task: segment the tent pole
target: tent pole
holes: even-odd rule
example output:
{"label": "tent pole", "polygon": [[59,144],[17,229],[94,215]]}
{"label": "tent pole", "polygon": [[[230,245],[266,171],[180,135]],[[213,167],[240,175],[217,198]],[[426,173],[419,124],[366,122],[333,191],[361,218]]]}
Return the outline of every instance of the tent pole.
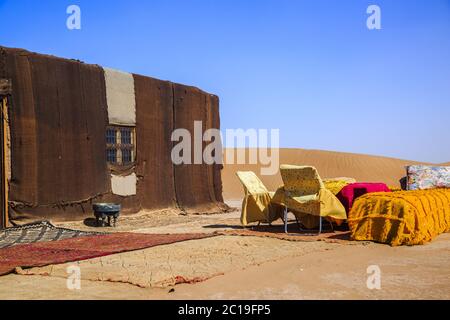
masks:
{"label": "tent pole", "polygon": [[1,204],[2,204],[1,213],[1,220],[0,226],[3,228],[7,228],[9,223],[8,219],[9,215],[8,208],[8,198],[9,200],[8,191],[8,186],[7,165],[8,167],[6,156],[8,146],[7,145],[7,97],[2,95],[1,114],[1,141],[1,164],[2,182],[1,180],[2,188],[2,196],[1,194],[2,199]]}

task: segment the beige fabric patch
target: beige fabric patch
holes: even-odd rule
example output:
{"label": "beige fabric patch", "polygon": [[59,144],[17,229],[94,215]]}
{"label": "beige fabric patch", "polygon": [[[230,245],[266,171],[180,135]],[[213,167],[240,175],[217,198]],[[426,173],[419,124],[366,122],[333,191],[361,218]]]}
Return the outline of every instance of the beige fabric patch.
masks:
{"label": "beige fabric patch", "polygon": [[116,125],[136,125],[136,106],[134,82],[134,78],[132,74],[119,71],[107,68],[104,68],[108,111],[109,123]]}
{"label": "beige fabric patch", "polygon": [[116,195],[123,196],[131,196],[136,195],[136,193],[137,177],[135,173],[125,177],[121,176],[111,175],[111,179],[112,193]]}

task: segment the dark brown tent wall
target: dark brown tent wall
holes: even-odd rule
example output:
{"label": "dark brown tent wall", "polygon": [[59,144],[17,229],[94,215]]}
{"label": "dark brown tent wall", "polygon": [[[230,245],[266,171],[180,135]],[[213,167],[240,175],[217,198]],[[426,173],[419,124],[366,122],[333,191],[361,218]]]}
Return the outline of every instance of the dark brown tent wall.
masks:
{"label": "dark brown tent wall", "polygon": [[[195,164],[189,164],[175,165],[176,194],[179,206],[185,211],[198,213],[217,210],[221,208],[221,204],[216,201],[216,189],[213,181],[217,179],[213,171],[218,169],[217,165]],[[202,121],[202,132],[213,127],[214,112],[218,112],[218,108],[211,108],[211,100],[218,101],[214,96],[205,93],[197,88],[178,84],[173,84],[174,88],[174,121],[175,129],[187,129],[191,134],[191,160],[194,161],[194,145],[195,141],[194,130],[194,121]],[[202,150],[206,144],[202,143]]]}
{"label": "dark brown tent wall", "polygon": [[138,75],[134,75],[135,84],[136,110],[137,160],[136,173],[138,177],[137,192],[143,207],[150,209],[157,209],[169,207],[176,207],[175,183],[171,154],[172,147],[171,136],[174,127],[173,120],[173,100],[172,83]]}
{"label": "dark brown tent wall", "polygon": [[10,193],[11,215],[13,219],[34,218],[74,219],[89,209],[89,201],[110,191],[110,182],[107,178],[107,171],[105,151],[105,134],[107,118],[103,69],[99,67],[68,60],[16,50],[4,49],[3,55],[6,59],[6,78],[12,79],[13,93],[11,99],[10,113],[12,170],[10,185]]}
{"label": "dark brown tent wall", "polygon": [[[214,192],[215,198],[218,203],[224,203],[223,196],[223,190],[222,185],[221,172],[223,168],[223,164],[216,164],[209,167],[210,173],[212,176],[214,188]],[[219,103],[219,97],[215,95],[209,95],[209,104],[207,108],[208,112],[208,126],[211,128],[220,128]]]}
{"label": "dark brown tent wall", "polygon": [[0,47],[0,78],[12,79],[12,93],[9,110],[11,145],[10,216],[15,221],[25,218],[63,220],[77,219],[92,216],[92,202],[117,202],[122,204],[125,213],[148,209],[180,208],[189,212],[204,213],[216,212],[226,209],[222,199],[220,165],[189,165],[173,166],[171,159],[171,151],[174,144],[170,139],[174,128],[187,128],[193,134],[194,120],[202,120],[204,128],[220,128],[218,98],[193,87],[189,87],[134,74],[136,109],[136,162],[133,170],[138,178],[136,195],[127,198],[111,194],[111,171],[106,162],[106,128],[108,124],[108,111],[104,70],[99,66],[33,53],[23,50]]}

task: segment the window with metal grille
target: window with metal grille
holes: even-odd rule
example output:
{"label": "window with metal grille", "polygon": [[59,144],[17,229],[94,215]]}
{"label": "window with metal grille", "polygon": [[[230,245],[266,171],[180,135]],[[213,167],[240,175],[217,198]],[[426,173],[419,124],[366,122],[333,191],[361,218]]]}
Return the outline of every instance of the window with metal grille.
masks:
{"label": "window with metal grille", "polygon": [[108,163],[115,165],[129,165],[134,163],[135,159],[135,127],[113,126],[109,126],[106,131],[107,153],[107,159]]}
{"label": "window with metal grille", "polygon": [[129,164],[133,162],[132,159],[132,153],[130,149],[122,149],[122,163],[125,164]]}
{"label": "window with metal grille", "polygon": [[124,144],[131,144],[131,129],[121,129],[121,143]]}
{"label": "window with metal grille", "polygon": [[116,130],[114,129],[107,129],[106,137],[107,141],[107,144],[116,144],[117,139],[116,138]]}
{"label": "window with metal grille", "polygon": [[117,162],[117,150],[115,149],[107,149],[107,160],[109,163],[116,164]]}

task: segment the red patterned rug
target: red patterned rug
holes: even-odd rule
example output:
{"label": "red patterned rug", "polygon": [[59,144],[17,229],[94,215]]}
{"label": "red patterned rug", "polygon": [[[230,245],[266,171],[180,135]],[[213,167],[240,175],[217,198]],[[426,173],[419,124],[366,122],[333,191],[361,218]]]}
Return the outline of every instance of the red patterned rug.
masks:
{"label": "red patterned rug", "polygon": [[170,244],[183,241],[201,239],[216,236],[212,234],[148,234],[126,233],[116,233],[112,234],[81,237],[50,242],[45,242],[26,244],[0,249],[0,275],[4,275],[13,272],[16,267],[28,268],[33,267],[40,267],[55,264],[59,264],[83,260],[124,252],[149,248],[156,246]]}

